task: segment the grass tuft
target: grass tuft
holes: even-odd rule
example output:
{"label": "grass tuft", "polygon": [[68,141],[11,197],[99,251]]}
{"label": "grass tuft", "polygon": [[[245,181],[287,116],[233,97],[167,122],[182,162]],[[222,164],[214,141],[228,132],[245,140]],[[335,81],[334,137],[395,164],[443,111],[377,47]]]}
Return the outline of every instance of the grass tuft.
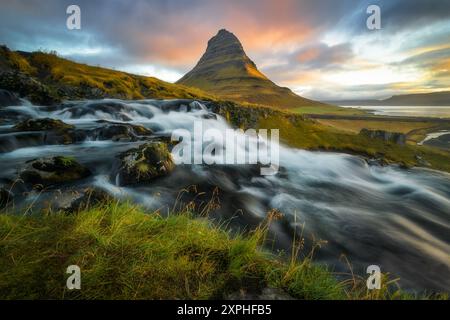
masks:
{"label": "grass tuft", "polygon": [[[74,214],[45,214],[23,215],[5,213],[0,215],[0,299],[201,299],[224,298],[235,292],[257,293],[268,287],[278,288],[297,299],[377,299],[384,298],[395,299],[406,297],[398,294],[386,294],[387,289],[376,295],[370,295],[360,287],[338,282],[327,268],[313,264],[310,256],[300,262],[293,258],[290,262],[264,251],[260,246],[264,240],[266,227],[261,227],[246,235],[233,235],[222,228],[214,225],[205,218],[201,218],[188,211],[163,217],[157,212],[149,213],[137,206],[129,203],[109,202]],[[81,269],[81,290],[69,291],[66,287],[66,268],[70,265],[78,265]]]}

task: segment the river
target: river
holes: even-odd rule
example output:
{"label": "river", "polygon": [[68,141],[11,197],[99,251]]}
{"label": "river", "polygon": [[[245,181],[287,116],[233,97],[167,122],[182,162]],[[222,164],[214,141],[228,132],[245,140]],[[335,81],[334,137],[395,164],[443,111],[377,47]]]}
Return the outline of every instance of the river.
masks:
{"label": "river", "polygon": [[[347,256],[356,273],[364,276],[368,265],[379,265],[381,270],[401,279],[399,283],[402,288],[418,291],[429,290],[450,291],[450,176],[446,173],[416,168],[404,169],[397,166],[369,165],[363,158],[341,153],[312,152],[280,146],[280,172],[272,176],[262,176],[250,165],[179,165],[170,176],[157,179],[150,183],[120,187],[110,172],[117,154],[144,142],[99,141],[90,139],[67,145],[44,145],[19,139],[11,127],[21,119],[49,117],[62,120],[84,130],[100,126],[98,120],[102,120],[139,124],[152,129],[157,136],[169,136],[174,129],[183,128],[193,131],[193,121],[202,121],[204,127],[225,130],[230,127],[221,116],[211,116],[211,112],[201,103],[182,100],[143,100],[137,101],[103,100],[67,102],[55,107],[39,107],[30,104],[0,108],[0,117],[3,121],[0,127],[0,183],[5,185],[15,180],[18,171],[28,160],[44,156],[71,155],[95,173],[90,177],[62,189],[96,186],[122,199],[130,199],[150,209],[165,212],[176,203],[194,200],[203,202],[213,195],[214,188],[218,187],[220,206],[210,213],[210,219],[225,223],[234,229],[243,230],[255,227],[263,220],[270,209],[277,208],[283,215],[283,219],[274,221],[269,231],[273,243],[267,246],[275,251],[282,250],[289,252],[294,233],[303,233],[306,239],[305,255],[315,240],[327,241],[315,255],[315,262],[329,265],[335,272],[350,272],[343,255]],[[55,192],[49,191],[42,193],[31,192],[16,196],[15,202],[20,206],[42,203],[54,197]],[[180,199],[180,191],[194,185],[197,195],[185,191]]]}

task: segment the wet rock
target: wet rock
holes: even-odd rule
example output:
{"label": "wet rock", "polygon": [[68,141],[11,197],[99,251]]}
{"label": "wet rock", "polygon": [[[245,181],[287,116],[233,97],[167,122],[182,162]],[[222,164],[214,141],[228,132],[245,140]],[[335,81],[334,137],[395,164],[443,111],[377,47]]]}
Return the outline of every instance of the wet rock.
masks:
{"label": "wet rock", "polygon": [[204,119],[210,119],[217,120],[217,115],[213,113],[209,113],[204,115],[201,117]]}
{"label": "wet rock", "polygon": [[18,110],[7,108],[0,108],[0,124],[11,125],[17,122],[18,121],[22,121],[30,118],[29,115],[24,114]]}
{"label": "wet rock", "polygon": [[177,99],[179,100],[165,101],[160,105],[160,109],[163,111],[167,112],[171,111],[182,112],[190,112],[194,110],[205,110],[205,107],[199,102],[186,99]]}
{"label": "wet rock", "polygon": [[69,107],[70,107],[70,113],[71,118],[78,119],[85,116],[90,115],[94,115],[99,112],[102,113],[107,114],[116,120],[123,121],[129,121],[133,120],[127,115],[135,110],[126,104],[120,101],[110,100],[105,100],[103,101],[98,101],[81,104],[77,104],[71,103],[63,105]]}
{"label": "wet rock", "polygon": [[385,158],[381,157],[376,157],[378,158],[372,158],[366,159],[367,164],[371,166],[385,166],[389,165],[389,163]]}
{"label": "wet rock", "polygon": [[127,151],[119,156],[120,159],[116,176],[116,180],[119,185],[127,185],[150,181],[158,177],[167,175],[173,171],[175,165],[166,143],[162,142],[154,142],[144,144],[137,148]]}
{"label": "wet rock", "polygon": [[14,195],[9,191],[4,188],[0,188],[0,209],[2,209],[6,207],[10,202],[12,202]]}
{"label": "wet rock", "polygon": [[151,135],[152,131],[142,126],[129,124],[117,123],[100,120],[99,123],[106,123],[106,125],[102,127],[91,130],[88,134],[92,139],[97,140],[102,140],[125,141],[138,141],[142,137]]}
{"label": "wet rock", "polygon": [[58,157],[35,159],[27,162],[25,168],[21,171],[19,176],[24,182],[33,184],[34,185],[38,184],[46,187],[46,186],[79,180],[89,176],[91,174],[90,170],[80,164],[74,159],[69,157],[57,156]]}
{"label": "wet rock", "polygon": [[75,126],[67,124],[62,121],[57,119],[45,118],[38,119],[29,119],[21,122],[14,126],[14,130],[27,131],[36,131],[55,130],[64,131],[75,128],[73,127]]}
{"label": "wet rock", "polygon": [[76,211],[88,209],[97,206],[103,205],[107,203],[113,199],[108,193],[100,189],[96,188],[88,188],[83,191],[81,196],[73,201],[67,211],[76,212]]}
{"label": "wet rock", "polygon": [[0,107],[7,106],[14,106],[21,105],[21,102],[18,96],[15,94],[9,91],[8,90],[0,89]]}
{"label": "wet rock", "polygon": [[401,145],[404,145],[406,142],[406,135],[401,133],[384,131],[385,130],[373,130],[365,129],[365,128],[361,130],[359,134],[373,139],[380,139],[386,142],[389,142]]}
{"label": "wet rock", "polygon": [[69,213],[75,213],[81,210],[86,210],[96,206],[100,206],[107,203],[113,199],[108,193],[102,190],[97,188],[93,188],[89,187],[84,189],[74,190],[67,190],[56,192],[54,197],[52,201],[52,209],[55,211],[61,211]]}
{"label": "wet rock", "polygon": [[17,149],[25,147],[31,147],[45,144],[45,138],[44,140],[45,134],[42,132],[13,132],[15,133],[4,134],[0,135],[0,153],[6,152],[10,152]]}
{"label": "wet rock", "polygon": [[[60,120],[48,118],[43,118],[39,119],[29,119],[21,122],[14,126],[13,129],[19,131],[25,131],[10,136],[10,141],[15,143],[10,146],[17,146],[22,147],[45,144],[49,145],[64,144],[70,144],[75,142],[84,140],[87,137],[82,132],[78,132],[78,130],[74,130],[75,126],[67,124]],[[24,145],[24,142],[28,142],[30,145]]]}

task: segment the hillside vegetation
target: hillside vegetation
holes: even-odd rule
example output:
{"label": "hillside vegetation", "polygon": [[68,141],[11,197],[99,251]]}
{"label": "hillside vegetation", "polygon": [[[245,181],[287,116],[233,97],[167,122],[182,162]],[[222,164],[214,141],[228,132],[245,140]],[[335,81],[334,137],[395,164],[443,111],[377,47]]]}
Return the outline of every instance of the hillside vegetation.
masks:
{"label": "hillside vegetation", "polygon": [[213,96],[197,89],[175,84],[168,83],[153,77],[148,77],[133,75],[123,72],[77,63],[60,57],[53,53],[35,52],[31,53],[11,51],[3,45],[0,49],[0,87],[18,93],[24,97],[28,97],[33,102],[47,104],[65,99],[71,100],[80,99],[91,99],[108,98],[131,99],[156,98],[160,99],[169,98],[189,98],[207,100],[214,99]]}

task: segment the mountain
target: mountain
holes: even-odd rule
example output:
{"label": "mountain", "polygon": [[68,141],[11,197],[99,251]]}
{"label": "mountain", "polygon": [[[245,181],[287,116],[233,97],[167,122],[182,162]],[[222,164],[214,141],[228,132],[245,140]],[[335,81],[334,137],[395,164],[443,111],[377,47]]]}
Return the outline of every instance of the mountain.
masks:
{"label": "mountain", "polygon": [[66,99],[70,100],[83,99],[115,98],[124,99],[163,98],[180,98],[210,100],[215,100],[215,97],[198,89],[170,83],[151,77],[140,76],[114,70],[78,63],[59,57],[54,53],[13,51],[5,46],[0,46],[0,88],[18,93],[22,97],[26,97],[36,104],[50,104]]}
{"label": "mountain", "polygon": [[198,88],[226,99],[238,102],[244,102],[272,106],[282,108],[293,108],[307,106],[324,105],[321,103],[298,96],[289,89],[279,86],[274,83],[258,70],[255,64],[246,54],[238,38],[232,33],[222,28],[218,34],[209,40],[206,51],[193,69],[176,82],[176,83]]}
{"label": "mountain", "polygon": [[355,106],[359,105],[366,106],[450,106],[450,91],[444,91],[440,92],[429,93],[419,94],[396,95],[384,100],[349,100],[331,101],[329,102],[338,105]]}

